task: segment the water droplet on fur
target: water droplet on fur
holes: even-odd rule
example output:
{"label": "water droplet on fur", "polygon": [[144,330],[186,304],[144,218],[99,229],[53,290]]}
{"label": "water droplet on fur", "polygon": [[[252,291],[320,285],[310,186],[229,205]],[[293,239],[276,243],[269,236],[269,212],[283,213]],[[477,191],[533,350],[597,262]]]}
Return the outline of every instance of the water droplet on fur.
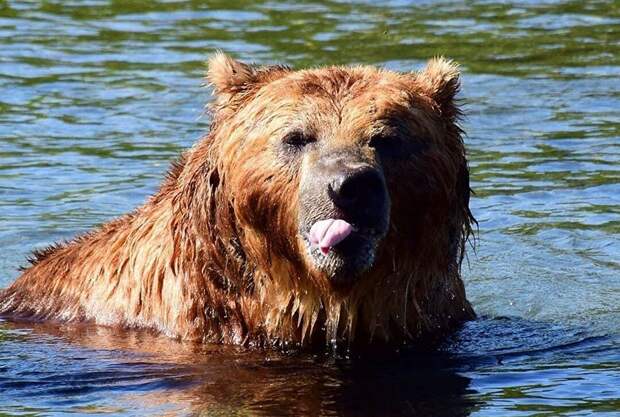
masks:
{"label": "water droplet on fur", "polygon": [[330,342],[329,344],[333,352],[336,352],[337,350],[337,348],[338,342],[336,338],[332,338],[331,340],[330,338]]}

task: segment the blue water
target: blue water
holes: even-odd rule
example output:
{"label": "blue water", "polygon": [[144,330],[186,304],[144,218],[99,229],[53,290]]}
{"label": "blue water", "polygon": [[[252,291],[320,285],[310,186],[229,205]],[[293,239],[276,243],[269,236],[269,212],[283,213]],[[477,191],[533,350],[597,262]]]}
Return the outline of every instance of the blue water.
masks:
{"label": "blue water", "polygon": [[463,74],[463,102],[474,197],[471,206],[480,226],[476,252],[470,251],[463,268],[467,292],[480,318],[470,323],[434,354],[362,359],[252,352],[232,348],[186,345],[147,333],[77,326],[0,322],[0,416],[73,414],[150,415],[259,415],[616,416],[620,415],[620,89],[620,3],[611,1],[453,2],[244,2],[0,1],[0,249],[0,287],[12,281],[31,250],[82,232],[138,205],[157,187],[171,159],[208,129],[209,120],[202,110],[211,97],[201,85],[205,58],[218,47],[246,61],[287,63],[297,67],[331,64],[373,64],[404,71],[420,68],[428,57],[443,54],[461,63]]}

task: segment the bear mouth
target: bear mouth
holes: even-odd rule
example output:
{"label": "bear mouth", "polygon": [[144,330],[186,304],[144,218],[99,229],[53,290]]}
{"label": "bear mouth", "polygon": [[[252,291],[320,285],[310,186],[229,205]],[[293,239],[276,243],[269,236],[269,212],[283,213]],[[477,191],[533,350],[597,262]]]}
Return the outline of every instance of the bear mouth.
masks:
{"label": "bear mouth", "polygon": [[361,275],[372,267],[375,260],[378,244],[385,233],[377,229],[349,223],[345,219],[333,218],[315,221],[311,227],[307,227],[303,234],[307,254],[314,268],[324,273],[334,285],[345,285],[354,283]]}

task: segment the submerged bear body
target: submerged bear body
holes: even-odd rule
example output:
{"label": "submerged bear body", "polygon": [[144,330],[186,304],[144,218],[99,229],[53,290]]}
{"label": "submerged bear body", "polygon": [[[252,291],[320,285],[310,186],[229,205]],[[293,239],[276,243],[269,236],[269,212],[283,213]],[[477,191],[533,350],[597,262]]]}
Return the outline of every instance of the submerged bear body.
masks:
{"label": "submerged bear body", "polygon": [[152,329],[172,337],[208,342],[266,346],[285,344],[323,347],[327,342],[342,341],[349,345],[398,345],[434,342],[474,315],[465,293],[459,270],[473,218],[468,208],[470,191],[467,164],[454,99],[459,83],[456,66],[442,59],[432,60],[422,72],[399,73],[368,67],[336,67],[297,71],[284,67],[253,67],[217,53],[211,60],[207,78],[215,90],[211,131],[174,164],[158,192],[140,208],[74,240],[36,253],[22,275],[7,289],[0,291],[0,314],[31,319],[90,322],[107,325]]}

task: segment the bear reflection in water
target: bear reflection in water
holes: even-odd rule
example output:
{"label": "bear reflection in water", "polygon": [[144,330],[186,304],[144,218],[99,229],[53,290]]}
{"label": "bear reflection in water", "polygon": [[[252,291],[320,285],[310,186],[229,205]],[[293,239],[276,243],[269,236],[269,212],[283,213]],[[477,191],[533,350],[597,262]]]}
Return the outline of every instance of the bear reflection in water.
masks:
{"label": "bear reflection in water", "polygon": [[[151,334],[147,331],[125,330],[88,325],[0,322],[0,354],[5,359],[2,366],[8,369],[0,380],[0,391],[12,398],[28,397],[31,405],[45,409],[50,406],[59,413],[65,407],[75,413],[74,406],[113,411],[141,409],[143,414],[162,415],[190,414],[195,415],[249,415],[260,416],[293,415],[391,416],[411,415],[422,416],[466,416],[479,407],[469,386],[470,380],[457,373],[458,363],[446,355],[400,355],[396,357],[348,359],[301,354],[289,355],[277,352],[252,350],[236,347],[176,341]],[[33,368],[37,370],[37,379],[32,378]],[[63,403],[55,401],[60,395]]]}

